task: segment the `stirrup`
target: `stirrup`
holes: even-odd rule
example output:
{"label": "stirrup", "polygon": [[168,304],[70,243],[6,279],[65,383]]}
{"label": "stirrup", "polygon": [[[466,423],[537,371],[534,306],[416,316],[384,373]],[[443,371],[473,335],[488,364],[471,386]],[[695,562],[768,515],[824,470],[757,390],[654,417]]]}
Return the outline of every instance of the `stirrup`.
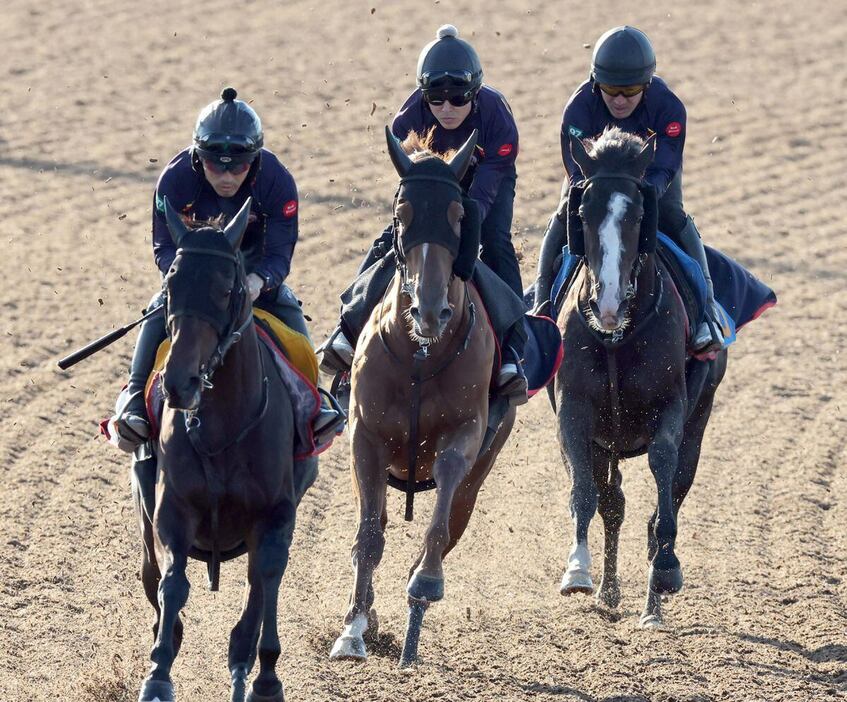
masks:
{"label": "stirrup", "polygon": [[725,339],[718,325],[710,319],[708,315],[706,319],[699,325],[692,343],[693,350],[699,354],[709,353],[715,351],[719,351],[725,347]]}
{"label": "stirrup", "polygon": [[518,363],[505,363],[501,368],[498,374],[498,381],[497,394],[502,396],[508,398],[510,404],[514,406],[525,404],[528,400],[528,385],[527,380]]}
{"label": "stirrup", "polygon": [[318,390],[322,397],[321,409],[313,422],[312,429],[316,445],[322,445],[342,432],[346,422],[347,416],[336,399],[328,392],[319,387]]}
{"label": "stirrup", "polygon": [[336,373],[349,371],[351,367],[354,351],[352,346],[346,338],[339,326],[326,341],[317,350],[321,355],[320,370],[329,375],[335,375]]}

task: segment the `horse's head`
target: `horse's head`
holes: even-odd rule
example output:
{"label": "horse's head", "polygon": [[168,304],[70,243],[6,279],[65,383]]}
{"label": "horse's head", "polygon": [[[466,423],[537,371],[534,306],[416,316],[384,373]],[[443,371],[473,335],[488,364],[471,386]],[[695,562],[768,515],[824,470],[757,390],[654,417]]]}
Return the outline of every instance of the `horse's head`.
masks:
{"label": "horse's head", "polygon": [[[474,207],[468,200],[464,202],[460,183],[470,164],[476,146],[477,132],[473,133],[459,150],[448,158],[425,150],[417,151],[410,157],[392,133],[386,128],[388,146],[392,161],[401,179],[394,205],[395,229],[395,247],[403,278],[404,291],[412,300],[407,312],[411,322],[410,332],[414,340],[428,343],[437,341],[454,313],[447,299],[449,287],[454,275],[454,264],[458,259],[476,259],[479,246],[479,232],[466,232],[462,223],[467,207]],[[416,134],[411,140],[419,146],[428,147],[427,140],[419,141]],[[473,268],[463,261],[462,269]],[[466,278],[457,268],[456,273]]]}
{"label": "horse's head", "polygon": [[585,255],[591,284],[589,320],[598,330],[613,333],[624,329],[628,323],[629,301],[635,296],[637,279],[643,254],[650,253],[655,246],[655,197],[653,189],[643,183],[643,176],[653,158],[655,150],[655,136],[645,140],[616,128],[607,128],[599,138],[587,146],[579,139],[571,135],[570,144],[571,152],[585,179],[580,187],[571,188],[569,210],[573,213],[577,207],[578,223],[569,222],[569,243],[572,253]]}
{"label": "horse's head", "polygon": [[165,204],[168,227],[177,249],[174,261],[165,279],[166,291],[166,317],[171,346],[163,374],[163,388],[170,408],[192,411],[199,406],[202,388],[211,386],[210,377],[221,363],[226,352],[243,331],[245,317],[249,323],[251,302],[246,287],[244,268],[238,252],[247,224],[250,208],[250,199],[224,229],[210,226],[189,230],[167,200]]}

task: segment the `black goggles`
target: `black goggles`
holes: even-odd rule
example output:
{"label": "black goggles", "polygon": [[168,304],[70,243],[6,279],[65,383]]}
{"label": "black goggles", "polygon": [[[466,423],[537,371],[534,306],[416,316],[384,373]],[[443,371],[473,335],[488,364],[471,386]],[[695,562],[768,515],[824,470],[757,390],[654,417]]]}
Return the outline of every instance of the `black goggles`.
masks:
{"label": "black goggles", "polygon": [[424,101],[431,106],[442,106],[445,102],[449,102],[453,107],[461,107],[467,104],[473,100],[475,94],[474,90],[457,91],[454,87],[453,89],[439,89],[423,90],[422,93]]}

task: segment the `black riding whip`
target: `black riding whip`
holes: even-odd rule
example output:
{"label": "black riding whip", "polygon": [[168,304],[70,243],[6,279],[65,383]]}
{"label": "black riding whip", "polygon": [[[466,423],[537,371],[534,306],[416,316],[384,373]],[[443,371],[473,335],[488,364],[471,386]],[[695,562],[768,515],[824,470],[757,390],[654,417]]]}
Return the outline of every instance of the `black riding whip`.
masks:
{"label": "black riding whip", "polygon": [[60,369],[65,370],[115,342],[141,323],[154,316],[158,313],[163,310],[165,305],[161,304],[149,310],[140,318],[122,327],[111,332],[88,344],[82,348],[59,360],[57,364]]}

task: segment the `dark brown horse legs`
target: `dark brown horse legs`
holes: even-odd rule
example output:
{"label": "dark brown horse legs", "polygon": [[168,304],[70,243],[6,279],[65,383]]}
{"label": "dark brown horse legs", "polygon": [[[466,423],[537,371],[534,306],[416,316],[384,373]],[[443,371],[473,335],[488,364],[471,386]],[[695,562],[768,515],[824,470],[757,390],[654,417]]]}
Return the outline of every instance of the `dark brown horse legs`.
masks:
{"label": "dark brown horse legs", "polygon": [[176,623],[179,613],[187,601],[190,587],[185,573],[188,547],[181,542],[176,549],[173,545],[162,545],[160,563],[165,567],[159,586],[159,604],[161,609],[158,634],[150,656],[153,666],[141,689],[138,702],[152,702],[157,699],[163,702],[174,701],[173,687],[170,677],[170,672],[176,653],[173,642]]}
{"label": "dark brown horse legs", "polygon": [[283,686],[276,672],[275,667],[281,651],[277,625],[279,587],[288,562],[290,546],[293,534],[295,514],[295,505],[283,504],[279,509],[273,524],[265,532],[258,547],[257,562],[263,598],[261,633],[258,644],[259,673],[247,696],[247,702],[284,702]]}
{"label": "dark brown horse legs", "polygon": [[[709,419],[715,391],[725,370],[725,359],[723,365],[719,362],[710,368],[711,376],[695,410],[689,418],[685,426],[682,443],[679,449],[676,473],[674,479],[672,496],[674,518],[678,519],[679,510],[693,483],[698,465],[703,436]],[[661,596],[648,587],[648,591],[644,611],[641,617],[642,626],[658,626],[662,624]],[[657,547],[654,526],[658,517],[655,511],[648,525],[648,560],[653,560]]]}
{"label": "dark brown horse legs", "polygon": [[578,593],[591,594],[594,589],[591,573],[591,557],[588,545],[588,531],[590,523],[597,509],[598,495],[594,479],[594,457],[590,439],[591,427],[585,425],[584,418],[590,416],[588,408],[583,408],[559,394],[558,401],[561,408],[559,418],[559,437],[564,460],[569,469],[571,480],[570,512],[574,525],[574,540],[568,558],[568,563],[559,589],[563,595]]}
{"label": "dark brown horse legs", "polygon": [[229,647],[228,664],[231,675],[231,702],[244,702],[247,686],[247,679],[255,661],[261,623],[262,607],[262,589],[255,549],[251,548],[248,557],[248,582],[246,586],[245,601],[240,619],[231,631]]}
{"label": "dark brown horse legs", "polygon": [[648,558],[650,562],[647,605],[641,619],[641,627],[652,628],[661,624],[660,597],[678,592],[682,587],[682,569],[673,549],[677,533],[676,512],[673,493],[676,480],[679,448],[682,438],[684,409],[681,402],[675,402],[668,405],[659,421],[659,427],[648,449],[648,462],[657,487],[657,508],[648,526]]}
{"label": "dark brown horse legs", "polygon": [[604,523],[604,563],[602,580],[597,595],[598,600],[601,604],[613,608],[617,607],[620,601],[620,587],[617,569],[619,535],[625,512],[625,498],[621,488],[622,476],[618,466],[618,458],[595,447],[594,479],[598,489],[598,510]]}
{"label": "dark brown horse legs", "polygon": [[368,656],[363,636],[369,625],[369,612],[373,602],[372,576],[382,557],[385,543],[384,532],[386,516],[386,488],[385,469],[390,459],[384,448],[373,443],[364,436],[364,430],[352,433],[353,476],[359,503],[359,520],[357,532],[352,549],[352,560],[354,580],[350,603],[344,622],[345,626],[330,652],[330,659],[349,658],[363,660]]}

